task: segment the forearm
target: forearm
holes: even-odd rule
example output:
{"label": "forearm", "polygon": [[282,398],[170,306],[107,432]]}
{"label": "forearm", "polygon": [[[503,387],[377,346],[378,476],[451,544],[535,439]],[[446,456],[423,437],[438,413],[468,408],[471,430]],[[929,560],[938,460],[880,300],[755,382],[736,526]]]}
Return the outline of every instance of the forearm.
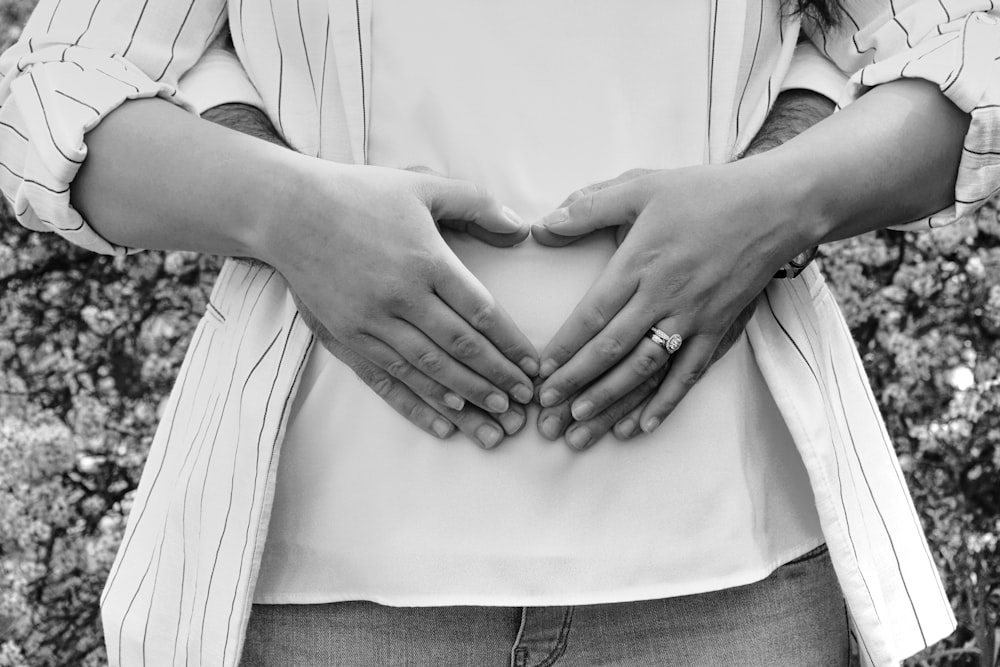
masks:
{"label": "forearm", "polygon": [[932,83],[915,80],[902,80],[877,86],[857,101],[773,151],[744,161],[737,166],[757,169],[763,186],[782,187],[791,215],[789,232],[798,236],[793,246],[802,248],[925,217],[953,202],[956,174],[970,117],[952,104]]}
{"label": "forearm", "polygon": [[72,185],[72,203],[104,238],[118,245],[141,248],[189,250],[231,256],[260,257],[265,226],[293,179],[282,177],[301,167],[300,161],[309,159],[271,144],[199,119],[164,101],[153,99],[130,102],[118,108],[87,136],[88,156]]}

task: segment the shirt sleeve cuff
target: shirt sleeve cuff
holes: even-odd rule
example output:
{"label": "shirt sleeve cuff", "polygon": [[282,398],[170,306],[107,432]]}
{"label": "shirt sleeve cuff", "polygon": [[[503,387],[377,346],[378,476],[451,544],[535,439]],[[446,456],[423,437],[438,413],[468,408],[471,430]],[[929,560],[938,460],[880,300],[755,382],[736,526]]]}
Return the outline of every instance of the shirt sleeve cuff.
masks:
{"label": "shirt sleeve cuff", "polygon": [[85,135],[99,124],[101,120],[127,100],[160,97],[190,109],[177,95],[176,89],[169,83],[152,81],[125,60],[86,51],[73,60],[38,62],[11,81],[4,81],[9,87],[0,107],[0,161],[3,167],[0,185],[19,223],[30,229],[56,233],[77,245],[102,254],[122,255],[136,250],[115,245],[100,236],[70,204],[70,185],[87,156]]}
{"label": "shirt sleeve cuff", "polygon": [[780,88],[782,92],[795,89],[803,89],[818,93],[835,102],[839,99],[848,81],[847,75],[843,72],[831,61],[822,55],[816,47],[810,42],[802,42],[796,46],[790,66]]}
{"label": "shirt sleeve cuff", "polygon": [[941,211],[923,219],[892,227],[901,230],[926,229],[947,225],[975,211],[1000,191],[1000,19],[991,13],[977,12],[943,26],[929,38],[923,40],[910,49],[861,69],[850,78],[842,105],[859,97],[871,87],[903,78],[918,78],[933,82],[957,107],[970,114],[971,120],[964,144],[957,176],[954,204]]}
{"label": "shirt sleeve cuff", "polygon": [[221,104],[238,103],[263,109],[263,102],[257,90],[250,81],[244,68],[236,55],[232,51],[218,47],[213,47],[206,52],[196,65],[181,78],[178,86],[187,100],[199,115],[205,111]]}

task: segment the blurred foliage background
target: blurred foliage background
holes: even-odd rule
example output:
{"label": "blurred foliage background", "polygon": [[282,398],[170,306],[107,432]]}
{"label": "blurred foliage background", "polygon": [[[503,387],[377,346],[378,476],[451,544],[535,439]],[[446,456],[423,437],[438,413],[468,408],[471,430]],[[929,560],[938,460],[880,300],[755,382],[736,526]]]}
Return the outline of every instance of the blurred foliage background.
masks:
{"label": "blurred foliage background", "polygon": [[[187,253],[148,252],[127,258],[110,258],[78,250],[53,235],[39,235],[19,227],[5,207],[0,214],[0,667],[106,665],[97,602],[117,546],[157,420],[220,265],[219,259]],[[1000,219],[995,204],[982,209],[977,216],[930,234],[879,233],[825,247],[820,261],[839,298],[863,357],[961,626],[951,638],[907,662],[915,666],[995,667],[1000,640]],[[36,0],[0,0],[0,49],[15,39]]]}

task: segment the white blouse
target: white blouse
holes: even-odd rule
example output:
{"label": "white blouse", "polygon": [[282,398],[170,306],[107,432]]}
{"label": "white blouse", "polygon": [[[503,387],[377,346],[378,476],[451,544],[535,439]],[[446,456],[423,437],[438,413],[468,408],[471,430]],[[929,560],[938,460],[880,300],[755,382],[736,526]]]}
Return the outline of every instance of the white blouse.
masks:
{"label": "white blouse", "polygon": [[[131,503],[128,524],[101,602],[110,665],[238,665],[254,587],[257,581],[288,417],[315,339],[299,315],[280,276],[261,266],[230,258],[224,265],[212,294],[212,308],[198,326],[150,449],[147,464]],[[186,0],[40,0],[19,41],[0,58],[0,189],[23,226],[53,232],[96,252],[123,254],[129,251],[102,238],[70,204],[70,185],[87,154],[87,133],[126,100],[157,96],[194,109],[176,87],[229,19],[236,48],[269,114],[300,151],[350,163],[365,162],[370,100],[372,0]],[[845,322],[817,268],[811,265],[798,279],[772,282],[746,332],[754,357],[802,458],[864,665],[888,667],[948,634],[956,625],[902,475]],[[841,0],[847,19],[825,35],[806,23],[812,42],[852,78],[839,100],[845,105],[870,87],[906,76],[934,81],[951,101],[971,115],[952,206],[913,227],[940,226],[974,210],[1000,189],[1000,11],[994,0]],[[792,65],[802,18],[780,12],[780,0],[705,0],[710,6],[709,159],[714,164],[734,159],[756,133]]]}
{"label": "white blouse", "polygon": [[[750,583],[823,541],[805,469],[744,337],[707,375],[657,432],[620,444],[610,437],[584,453],[546,440],[537,432],[533,408],[524,429],[493,451],[483,451],[460,435],[443,444],[410,424],[358,381],[351,370],[318,345],[312,350],[290,417],[255,602],[308,603],[363,599],[398,605],[548,605],[605,603],[691,594]],[[586,0],[475,2],[464,0],[378,0],[373,4],[369,163],[391,167],[426,166],[446,175],[482,183],[527,220],[539,219],[576,188],[637,167],[671,168],[703,163],[707,151],[708,5],[684,0]],[[507,310],[537,348],[542,350],[616,250],[610,230],[564,248],[547,248],[529,239],[515,248],[497,249],[465,235],[445,232],[450,246]]]}

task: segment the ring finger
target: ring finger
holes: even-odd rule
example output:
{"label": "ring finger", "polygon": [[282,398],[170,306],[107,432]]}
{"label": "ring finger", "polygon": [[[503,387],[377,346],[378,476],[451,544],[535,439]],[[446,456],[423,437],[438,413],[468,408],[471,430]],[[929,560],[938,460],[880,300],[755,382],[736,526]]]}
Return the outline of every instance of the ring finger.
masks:
{"label": "ring finger", "polygon": [[572,416],[578,421],[586,420],[600,413],[666,366],[672,355],[678,351],[683,341],[682,337],[678,334],[676,321],[670,317],[659,322],[641,339],[630,353],[603,376],[580,394],[572,403]]}

